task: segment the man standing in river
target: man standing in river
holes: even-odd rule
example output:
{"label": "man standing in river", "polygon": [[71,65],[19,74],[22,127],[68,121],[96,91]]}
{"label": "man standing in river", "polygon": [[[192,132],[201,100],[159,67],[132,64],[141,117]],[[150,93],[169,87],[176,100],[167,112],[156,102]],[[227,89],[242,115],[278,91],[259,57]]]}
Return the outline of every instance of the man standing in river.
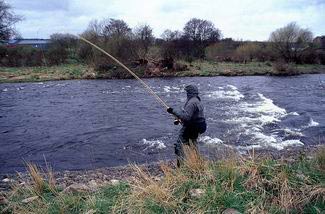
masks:
{"label": "man standing in river", "polygon": [[189,85],[184,88],[187,93],[187,100],[184,106],[181,110],[175,110],[172,108],[167,108],[167,112],[176,116],[181,122],[183,126],[180,131],[178,139],[175,145],[175,153],[177,156],[177,166],[179,167],[182,163],[185,157],[183,145],[190,145],[191,141],[195,149],[197,149],[197,141],[198,135],[204,133],[206,130],[206,123],[204,115],[203,108],[197,87],[193,85]]}

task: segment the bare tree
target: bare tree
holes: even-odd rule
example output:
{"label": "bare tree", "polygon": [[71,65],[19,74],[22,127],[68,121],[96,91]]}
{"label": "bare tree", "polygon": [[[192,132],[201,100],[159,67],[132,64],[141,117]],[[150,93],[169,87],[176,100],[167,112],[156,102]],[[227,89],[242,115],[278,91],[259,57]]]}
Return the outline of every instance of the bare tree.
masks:
{"label": "bare tree", "polygon": [[195,18],[190,19],[185,25],[184,30],[184,36],[193,41],[202,42],[215,42],[219,40],[221,36],[220,30],[216,28],[215,27],[213,23],[209,21]]}
{"label": "bare tree", "polygon": [[12,10],[12,7],[3,0],[0,0],[0,39],[2,40],[6,40],[11,38],[18,34],[15,29],[14,26],[16,23],[22,20],[22,16],[19,16],[15,14]]}
{"label": "bare tree", "polygon": [[132,31],[130,27],[127,24],[127,23],[122,20],[114,19],[106,19],[101,22],[102,29],[102,33],[104,37],[112,38],[113,37],[119,37],[117,38],[125,37],[129,37],[132,35]]}
{"label": "bare tree", "polygon": [[138,48],[140,53],[139,54],[141,58],[145,58],[148,52],[150,46],[153,44],[154,38],[152,31],[153,31],[151,27],[148,25],[140,25],[134,29],[134,35],[137,42],[139,48]]}
{"label": "bare tree", "polygon": [[308,29],[304,29],[299,27],[295,22],[292,22],[287,25],[272,32],[269,39],[272,44],[273,49],[277,52],[277,54],[285,60],[285,61],[290,62],[290,61],[297,62],[300,54],[308,47],[309,47],[310,43],[312,42],[313,36],[312,32]]}
{"label": "bare tree", "polygon": [[182,32],[178,31],[179,30],[173,31],[169,30],[171,29],[167,29],[162,33],[161,38],[166,41],[171,41],[179,39],[183,36]]}

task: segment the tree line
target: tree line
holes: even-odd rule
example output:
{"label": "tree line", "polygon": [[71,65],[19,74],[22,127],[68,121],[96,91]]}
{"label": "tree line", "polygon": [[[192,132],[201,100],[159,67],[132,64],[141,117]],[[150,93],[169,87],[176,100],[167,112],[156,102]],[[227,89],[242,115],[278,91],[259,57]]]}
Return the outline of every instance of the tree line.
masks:
{"label": "tree line", "polygon": [[[236,62],[245,63],[254,61],[263,62],[269,61],[274,62],[282,61],[286,63],[311,64],[325,64],[324,36],[316,41],[309,29],[301,28],[297,23],[293,22],[270,33],[268,42],[236,41],[231,38],[223,38],[221,31],[211,21],[197,18],[192,18],[184,25],[183,29],[174,31],[166,29],[159,38],[155,38],[152,27],[147,24],[139,25],[132,29],[124,20],[108,18],[107,19],[91,21],[81,36],[98,45],[125,63],[135,66],[157,61],[163,63],[162,67],[172,68],[176,61],[181,60],[190,63],[195,60],[207,60],[219,62]],[[0,46],[0,64],[4,66],[26,66],[53,65],[65,63],[86,63],[92,65],[98,70],[111,70],[115,65],[106,57],[88,45],[78,40],[76,36],[69,34],[55,34],[50,36],[51,42],[47,50],[28,47],[7,48],[4,44]],[[14,24],[22,20],[22,17],[15,15],[10,6],[5,2],[0,0],[0,39],[5,40],[17,36],[17,31],[13,28]]]}

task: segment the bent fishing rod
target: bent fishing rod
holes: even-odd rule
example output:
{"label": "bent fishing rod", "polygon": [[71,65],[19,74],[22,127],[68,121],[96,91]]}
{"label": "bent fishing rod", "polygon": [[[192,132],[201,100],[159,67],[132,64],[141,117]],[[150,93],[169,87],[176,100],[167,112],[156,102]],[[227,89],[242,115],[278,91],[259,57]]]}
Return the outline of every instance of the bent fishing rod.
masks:
{"label": "bent fishing rod", "polygon": [[[151,94],[164,108],[168,109],[169,107],[166,102],[161,99],[150,87],[148,84],[147,84],[130,69],[117,59],[113,56],[107,52],[103,49],[86,39],[80,36],[79,37],[80,39],[98,50],[103,53],[114,61],[127,71],[142,84],[149,94]],[[175,116],[174,124],[177,125],[180,123],[180,120]]]}

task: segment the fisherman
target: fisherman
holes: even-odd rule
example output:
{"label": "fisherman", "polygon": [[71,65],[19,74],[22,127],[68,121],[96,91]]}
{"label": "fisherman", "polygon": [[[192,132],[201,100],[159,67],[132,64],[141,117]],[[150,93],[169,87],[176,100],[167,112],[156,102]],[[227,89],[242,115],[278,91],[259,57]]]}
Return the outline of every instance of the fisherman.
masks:
{"label": "fisherman", "polygon": [[175,142],[175,153],[177,157],[177,166],[180,167],[185,157],[183,145],[193,146],[196,150],[197,148],[196,142],[198,135],[204,133],[206,130],[206,123],[204,115],[203,108],[197,87],[193,85],[189,85],[184,88],[187,93],[187,100],[183,108],[179,110],[175,110],[169,107],[167,110],[167,112],[176,116],[180,120],[183,125],[179,133],[178,139],[176,144]]}

